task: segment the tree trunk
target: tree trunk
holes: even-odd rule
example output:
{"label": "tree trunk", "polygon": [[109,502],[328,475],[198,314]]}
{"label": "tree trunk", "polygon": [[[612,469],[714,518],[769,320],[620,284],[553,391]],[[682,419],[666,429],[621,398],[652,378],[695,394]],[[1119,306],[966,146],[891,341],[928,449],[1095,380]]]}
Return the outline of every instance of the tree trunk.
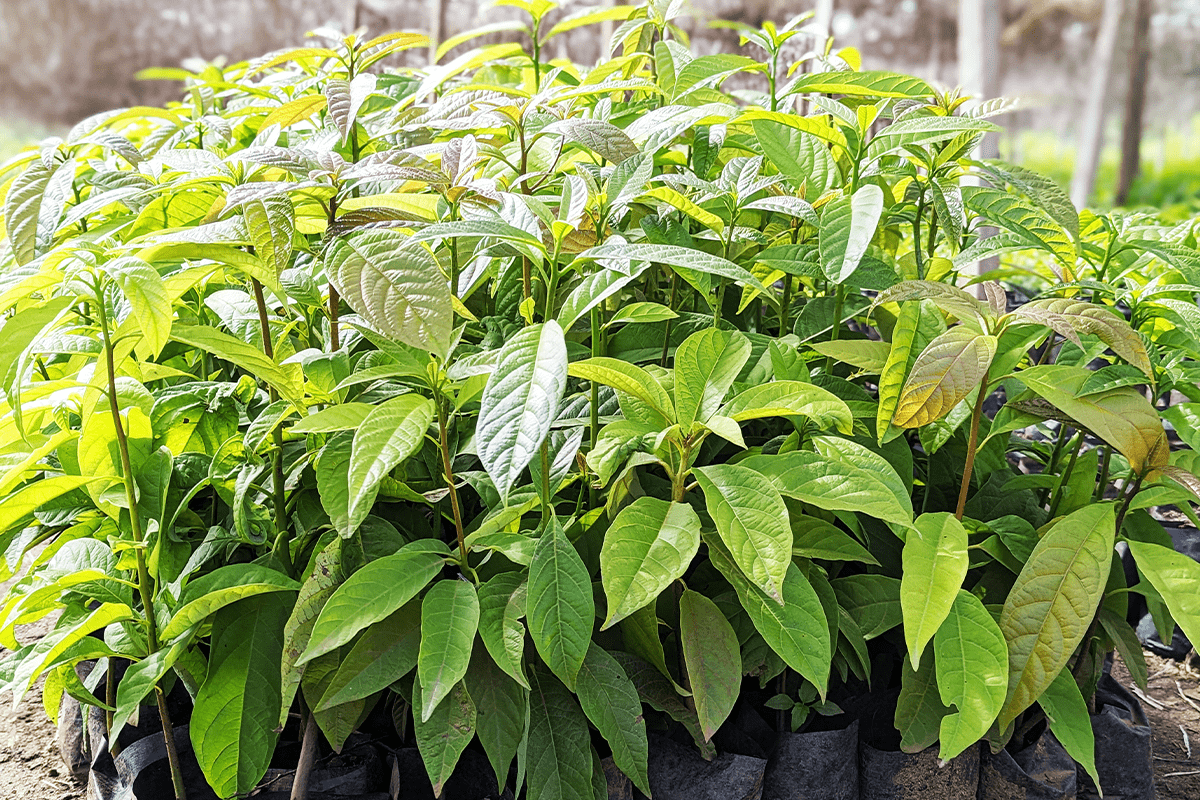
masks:
{"label": "tree trunk", "polygon": [[1120,167],[1114,201],[1115,205],[1125,205],[1130,189],[1140,170],[1140,148],[1141,144],[1150,52],[1149,39],[1149,26],[1153,0],[1136,0],[1135,15],[1130,48],[1131,55],[1122,134]]}
{"label": "tree trunk", "polygon": [[1071,183],[1070,198],[1077,208],[1086,207],[1093,190],[1103,142],[1104,125],[1113,63],[1118,41],[1118,35],[1123,8],[1123,0],[1105,0],[1102,17],[1090,66],[1091,81],[1080,124],[1075,167]]}
{"label": "tree trunk", "polygon": [[[1000,41],[1002,29],[1002,0],[960,0],[957,39],[957,51],[959,70],[959,83],[965,93],[981,101],[996,98],[1000,93],[1001,62]],[[981,140],[974,155],[980,159],[998,158],[999,141],[997,133],[988,133]],[[965,272],[981,275],[998,267],[998,258],[992,257],[978,262]],[[995,228],[984,228],[979,232],[982,237],[994,235]],[[982,284],[976,286],[976,293],[982,293]]]}

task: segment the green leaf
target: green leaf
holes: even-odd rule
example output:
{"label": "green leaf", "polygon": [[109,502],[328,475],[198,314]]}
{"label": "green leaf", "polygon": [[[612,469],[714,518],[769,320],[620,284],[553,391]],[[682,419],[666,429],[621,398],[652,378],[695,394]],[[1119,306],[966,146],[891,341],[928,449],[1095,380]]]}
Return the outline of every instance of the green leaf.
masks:
{"label": "green leaf", "polygon": [[959,590],[949,614],[933,638],[938,690],[943,704],[958,711],[942,718],[940,729],[940,759],[948,762],[984,736],[1000,712],[1006,696],[1008,656],[1004,637],[994,619],[976,596],[965,590]]}
{"label": "green leaf", "polygon": [[[435,796],[440,797],[446,782],[451,776],[463,751],[474,737],[477,720],[477,709],[465,686],[461,682],[452,686],[445,701],[438,705],[431,716],[425,719],[414,713],[413,731],[422,760],[434,789]],[[415,710],[421,702],[421,689],[414,681],[412,704]]]}
{"label": "green leaf", "polygon": [[907,118],[889,125],[873,138],[867,148],[866,161],[872,161],[892,153],[903,151],[907,147],[915,147],[953,139],[963,132],[985,133],[999,130],[998,126],[985,120],[958,116],[920,116]]}
{"label": "green leaf", "polygon": [[906,537],[902,553],[903,565],[900,599],[904,623],[905,640],[914,669],[918,669],[923,650],[948,616],[960,590],[968,568],[968,535],[961,522],[948,512],[921,514]]}
{"label": "green leaf", "polygon": [[39,304],[26,306],[7,318],[0,330],[0,384],[6,393],[11,392],[12,387],[19,377],[17,366],[25,353],[67,309],[73,305],[76,299],[69,295],[51,299]]}
{"label": "green leaf", "polygon": [[942,720],[950,711],[941,701],[937,683],[934,658],[924,659],[923,665],[914,671],[909,660],[905,659],[902,665],[901,687],[895,714],[895,725],[901,736],[901,751],[908,753],[918,753],[934,744],[937,740]]}
{"label": "green leaf", "polygon": [[894,427],[891,422],[905,381],[918,356],[934,338],[945,330],[945,324],[933,303],[922,301],[901,303],[897,322],[893,328],[890,349],[879,379],[876,424],[879,442],[883,444],[900,435],[901,429]]}
{"label": "green leaf", "polygon": [[166,626],[160,629],[159,636],[162,641],[170,641],[194,625],[225,606],[245,598],[259,594],[294,591],[300,588],[299,584],[276,570],[256,564],[228,564],[190,582],[181,594],[178,605]]}
{"label": "green leaf", "polygon": [[687,671],[688,683],[692,691],[698,717],[706,740],[710,740],[731,712],[740,693],[742,670],[741,654],[737,635],[716,604],[703,595],[686,589],[680,597],[680,624],[679,635]]}
{"label": "green leaf", "polygon": [[836,578],[831,582],[840,604],[858,625],[865,639],[870,640],[902,623],[903,616],[900,601],[900,579],[878,574],[863,574]]}
{"label": "green leaf", "polygon": [[348,475],[349,504],[348,509],[348,529],[340,530],[341,535],[348,536],[354,532],[371,511],[377,495],[380,483],[393,469],[419,449],[434,416],[434,401],[414,394],[406,394],[388,400],[374,408],[355,431]]}
{"label": "green leaf", "polygon": [[480,639],[496,664],[522,687],[529,689],[523,666],[525,627],[521,620],[526,614],[527,591],[525,576],[517,572],[498,574],[479,587],[478,594],[480,607],[479,630]]}
{"label": "green leaf", "polygon": [[782,586],[791,562],[792,534],[789,526],[787,509],[780,494],[770,480],[752,469],[738,465],[723,464],[697,468],[693,473],[704,492],[707,508],[714,521],[718,534],[729,550],[735,563],[750,580],[778,603],[783,604]]}
{"label": "green leaf", "polygon": [[337,588],[322,609],[314,625],[308,646],[297,663],[303,663],[347,643],[360,630],[387,617],[413,599],[443,568],[448,549],[438,540],[420,540],[406,546],[396,553],[371,562],[356,572]]}
{"label": "green leaf", "polygon": [[1095,760],[1095,739],[1087,704],[1070,670],[1063,669],[1049,685],[1038,701],[1046,715],[1051,731],[1071,757],[1084,767],[1096,786],[1101,786]]}
{"label": "green leaf", "polygon": [[700,519],[690,505],[641,496],[620,511],[606,531],[600,553],[600,570],[609,612],[602,628],[607,628],[655,600],[657,596],[683,575],[698,551],[700,540]]}
{"label": "green leaf", "polygon": [[790,380],[769,382],[748,388],[729,399],[720,409],[720,414],[739,422],[773,416],[803,416],[823,428],[834,427],[841,432],[848,434],[852,431],[853,417],[851,411],[843,400],[827,390],[813,384]]}
{"label": "green leaf", "polygon": [[284,725],[304,670],[296,664],[309,642],[313,626],[326,601],[345,579],[346,573],[342,565],[342,552],[343,540],[335,537],[313,560],[312,570],[302,585],[295,605],[284,627],[283,652],[281,662],[283,713],[279,722],[279,728]]}
{"label": "green leaf", "polygon": [[[583,711],[604,737],[612,749],[614,762],[645,795],[649,796],[648,761],[648,743],[641,702],[637,690],[617,660],[605,650],[593,642],[590,646],[578,676],[576,692]],[[734,654],[738,653],[734,639]]]}
{"label": "green leaf", "polygon": [[48,166],[40,159],[35,159],[7,188],[4,200],[3,214],[7,236],[11,244],[14,260],[20,265],[27,264],[38,255],[38,235],[39,221],[47,189],[57,169]]}
{"label": "green leaf", "polygon": [[605,262],[610,261],[645,261],[662,264],[684,270],[692,270],[725,278],[756,290],[770,297],[774,297],[757,277],[744,268],[727,259],[698,250],[680,246],[643,243],[635,244],[607,243],[592,248],[578,255],[575,260],[585,259]]}
{"label": "green leaf", "polygon": [[142,700],[150,694],[190,643],[180,642],[168,648],[161,649],[130,665],[121,678],[118,684],[116,710],[108,733],[115,741],[124,727],[137,712]]}
{"label": "green leaf", "polygon": [[589,646],[595,615],[590,576],[582,560],[555,517],[551,519],[538,542],[529,569],[527,610],[529,630],[538,653],[549,667],[572,691]]}
{"label": "green leaf", "polygon": [[263,380],[278,391],[280,396],[297,408],[305,408],[302,369],[298,363],[279,364],[268,358],[256,346],[217,329],[205,326],[175,325],[171,330],[171,338],[186,345],[206,351]]}
{"label": "green leaf", "polygon": [[793,555],[811,559],[817,559],[835,561],[857,561],[877,565],[878,561],[867,549],[850,535],[825,520],[800,514],[791,514],[791,527],[793,535]]}
{"label": "green leaf", "polygon": [[339,705],[363,699],[389,686],[411,671],[417,663],[421,637],[421,619],[419,603],[410,602],[382,620],[368,627],[346,655],[339,659],[338,668],[315,707],[315,711],[327,711]]}
{"label": "green leaf", "polygon": [[1115,512],[1112,503],[1101,503],[1085,507],[1057,521],[1038,542],[1009,593],[999,621],[1009,649],[1009,673],[1007,699],[998,720],[1002,730],[1036,700],[1066,664],[1084,636],[1100,603],[1108,576],[1115,534]]}
{"label": "green leaf", "polygon": [[28,484],[0,501],[0,532],[7,532],[16,524],[43,505],[67,493],[91,483],[93,478],[75,476],[59,475],[50,477]]}
{"label": "green leaf", "polygon": [[966,326],[955,326],[932,340],[914,363],[896,404],[891,424],[901,428],[920,427],[941,419],[979,387],[996,353],[997,339],[993,336],[979,333]]}
{"label": "green leaf", "polygon": [[597,357],[570,364],[568,370],[570,376],[592,381],[608,386],[637,398],[648,405],[661,416],[665,427],[675,421],[676,415],[674,405],[668,393],[650,374],[643,369],[620,359],[605,357]]}
{"label": "green leaf", "polygon": [[886,71],[832,71],[802,75],[790,86],[789,93],[813,93],[845,95],[855,97],[904,98],[935,97],[937,93],[929,84],[919,78]]}
{"label": "green leaf", "polygon": [[327,79],[324,94],[327,99],[329,115],[341,133],[343,142],[348,141],[353,134],[353,129],[359,111],[367,99],[375,90],[377,79],[375,73],[361,72],[351,80],[339,79]]}
{"label": "green leaf", "polygon": [[1141,575],[1145,577],[1159,594],[1179,626],[1188,637],[1196,636],[1195,641],[1200,641],[1200,565],[1187,556],[1161,545],[1129,539],[1128,544]]}
{"label": "green leaf", "polygon": [[543,129],[543,133],[563,136],[565,140],[581,145],[613,163],[618,164],[638,154],[638,148],[625,132],[611,123],[603,120],[582,118],[570,118],[550,124]]}
{"label": "green leaf", "polygon": [[630,274],[625,274],[615,269],[601,269],[586,277],[574,288],[562,305],[557,316],[558,321],[564,330],[570,330],[573,325],[593,308],[618,292],[641,274],[642,269]]}
{"label": "green leaf", "polygon": [[694,422],[705,423],[717,409],[750,356],[751,346],[749,339],[740,333],[711,328],[692,334],[677,347],[674,361],[675,373],[675,403],[677,420],[685,432],[690,431]]}
{"label": "green leaf", "polygon": [[483,392],[476,430],[476,441],[480,459],[502,498],[506,497],[524,469],[537,454],[558,413],[567,381],[567,351],[563,331],[557,322],[550,321],[524,328],[504,344],[495,368],[489,377]]}
{"label": "green leaf", "polygon": [[[312,712],[316,723],[328,742],[336,751],[340,751],[366,712],[369,701],[372,705],[375,698],[354,700],[322,710]],[[307,663],[301,679],[301,691],[310,707],[318,705],[336,674],[342,652],[338,650],[323,655]]]}
{"label": "green leaf", "polygon": [[291,200],[285,193],[246,202],[242,207],[247,229],[256,252],[265,267],[273,271],[276,278],[290,265],[295,231],[295,211]]}
{"label": "green leaf", "polygon": [[988,187],[963,187],[962,194],[967,207],[988,221],[1018,236],[1030,247],[1043,250],[1053,254],[1072,275],[1078,257],[1075,243],[1065,229],[1044,210],[1014,193]]}
{"label": "green leaf", "polygon": [[117,284],[130,306],[131,313],[142,334],[146,355],[151,358],[157,357],[170,337],[173,316],[171,299],[160,275],[151,265],[136,257],[122,257],[107,263],[104,268]]}
{"label": "green leaf", "polygon": [[531,674],[529,739],[526,755],[529,800],[577,800],[591,796],[592,759],[587,721],[571,694],[552,674],[536,668]]}
{"label": "green leaf", "polygon": [[985,310],[980,301],[956,286],[927,280],[911,280],[898,283],[878,294],[872,305],[876,307],[888,303],[897,303],[909,300],[928,300],[947,313],[965,322],[981,327],[984,319]]}
{"label": "green leaf", "polygon": [[283,629],[294,600],[293,594],[273,593],[247,599],[221,609],[214,621],[214,632],[208,674],[196,698],[189,728],[196,757],[210,786],[221,798],[247,793],[255,787],[268,768],[278,734],[276,728],[280,717],[281,695],[280,672],[270,665],[278,664],[282,653]]}
{"label": "green leaf", "polygon": [[826,204],[822,214],[819,243],[821,262],[826,277],[837,284],[846,281],[857,268],[867,248],[874,236],[883,208],[883,191],[874,184],[864,184],[851,196],[842,196]]}
{"label": "green leaf", "polygon": [[832,185],[832,180],[837,174],[837,168],[828,147],[814,136],[778,122],[766,119],[759,119],[752,122],[755,135],[764,154],[780,173],[788,177],[795,186],[805,186],[804,198],[810,202],[816,200]]}
{"label": "green leaf", "polygon": [[477,710],[476,733],[498,779],[498,787],[501,791],[507,781],[509,769],[524,736],[529,706],[527,691],[507,674],[499,669],[485,649],[475,647],[465,683]]}
{"label": "green leaf", "polygon": [[819,354],[850,365],[871,374],[881,374],[891,350],[889,343],[862,339],[843,339],[826,342],[813,342],[807,345]]}
{"label": "green leaf", "polygon": [[311,433],[328,433],[359,428],[367,417],[376,407],[366,403],[352,402],[328,407],[303,418],[289,429],[294,433],[313,434]]}
{"label": "green leaf", "polygon": [[479,603],[473,584],[460,580],[443,580],[434,584],[423,600],[421,606],[421,634],[417,673],[422,696],[421,715],[422,722],[428,720],[438,705],[466,674],[471,657],[472,643],[478,628]]}
{"label": "green leaf", "polygon": [[333,239],[326,252],[325,265],[329,278],[343,299],[378,331],[393,339],[445,359],[449,347],[453,317],[449,282],[440,269],[436,260],[425,246],[396,231],[386,230],[368,230]]}
{"label": "green leaf", "polygon": [[713,564],[733,586],[752,623],[772,650],[790,667],[813,683],[823,697],[827,688],[832,655],[828,622],[818,594],[794,563],[789,563],[782,589],[782,605],[764,593],[744,576],[721,541],[706,535],[705,539]]}
{"label": "green leaf", "polygon": [[1157,411],[1135,387],[1124,386],[1085,396],[1079,396],[1079,390],[1093,373],[1087,368],[1062,365],[1043,365],[1020,371],[1019,378],[1026,386],[1052,404],[1069,417],[1114,447],[1127,458],[1131,467],[1139,474],[1145,474],[1149,469],[1165,466],[1169,459],[1169,446]]}
{"label": "green leaf", "polygon": [[742,466],[754,470],[767,477],[779,493],[823,509],[861,513],[905,528],[912,525],[912,510],[901,505],[890,487],[880,475],[859,467],[847,461],[808,451],[793,451],[781,455],[771,456],[751,456],[738,463]]}

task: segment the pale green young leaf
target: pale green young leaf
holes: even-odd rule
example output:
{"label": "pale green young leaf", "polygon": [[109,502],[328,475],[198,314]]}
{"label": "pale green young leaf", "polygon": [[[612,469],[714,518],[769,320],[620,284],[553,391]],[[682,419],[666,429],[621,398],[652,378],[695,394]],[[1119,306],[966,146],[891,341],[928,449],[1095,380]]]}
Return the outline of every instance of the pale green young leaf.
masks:
{"label": "pale green young leaf", "polygon": [[595,610],[590,578],[585,565],[555,517],[542,533],[529,568],[527,612],[529,630],[538,653],[547,665],[569,688],[573,688],[588,648],[595,619]]}
{"label": "pale green young leaf", "polygon": [[[641,700],[635,687],[619,663],[605,650],[593,642],[590,646],[578,676],[576,691],[582,709],[610,745],[616,765],[643,792],[649,796],[648,761],[648,744]],[[734,638],[734,655],[738,654]]]}
{"label": "pale green young leaf", "polygon": [[528,683],[524,673],[523,662],[525,635],[525,625],[520,621],[526,614],[527,591],[525,577],[521,572],[499,573],[478,588],[480,609],[479,636],[494,662],[521,686],[528,689]]}
{"label": "pale green young leaf", "polygon": [[994,336],[979,333],[966,326],[956,326],[932,340],[914,363],[898,399],[891,423],[902,428],[920,427],[940,419],[971,394],[978,391],[981,382],[987,374],[996,352],[997,340]]}
{"label": "pale green young leaf", "polygon": [[380,483],[393,469],[419,449],[434,415],[434,401],[414,394],[405,394],[386,401],[372,410],[355,431],[348,474],[349,503],[348,508],[348,529],[339,531],[344,536],[352,535],[370,512],[378,493]]}
{"label": "pale green young leaf", "polygon": [[694,422],[704,423],[717,409],[750,356],[751,346],[749,339],[740,333],[710,328],[693,334],[683,341],[676,350],[674,362],[674,389],[677,420],[685,432],[690,431]]}
{"label": "pale green young leaf", "polygon": [[536,669],[531,672],[530,714],[528,746],[523,757],[527,772],[529,800],[577,800],[591,796],[592,758],[587,720],[570,693],[555,676],[543,669]]}
{"label": "pale green young leaf", "polygon": [[878,390],[879,401],[876,419],[878,439],[881,444],[888,442],[901,434],[901,430],[892,425],[891,421],[905,381],[917,357],[935,337],[945,331],[945,324],[933,303],[927,301],[901,302],[897,321],[893,329],[889,352],[879,379]]}
{"label": "pale green young leaf", "polygon": [[247,229],[256,252],[265,267],[273,271],[277,278],[290,264],[296,227],[295,212],[292,201],[285,193],[246,202],[242,207]]}
{"label": "pale green young leaf", "polygon": [[807,418],[822,428],[832,427],[847,435],[852,429],[853,417],[849,408],[843,400],[827,390],[813,384],[791,380],[780,380],[753,386],[733,396],[720,409],[720,414],[739,422],[773,416],[798,416]]}
{"label": "pale green young leaf", "polygon": [[301,587],[298,583],[282,573],[268,567],[255,564],[226,564],[190,582],[181,593],[178,604],[169,621],[159,632],[161,641],[170,641],[220,609],[241,599],[260,594],[296,591]]}
{"label": "pale green young leaf", "polygon": [[1062,669],[1037,701],[1046,715],[1051,731],[1071,757],[1085,769],[1096,786],[1101,785],[1095,760],[1095,739],[1087,704],[1070,670]]}
{"label": "pale green young leaf", "polygon": [[984,736],[1000,712],[1006,695],[1008,656],[1004,637],[994,619],[977,597],[964,589],[960,589],[945,621],[938,629],[934,639],[937,684],[943,704],[957,711],[942,718],[939,737],[941,742],[940,759],[948,762]]}
{"label": "pale green young leaf", "polygon": [[867,248],[874,236],[883,208],[884,199],[882,190],[874,184],[864,184],[853,195],[840,197],[825,205],[822,213],[819,240],[821,263],[826,276],[831,282],[840,283],[846,281],[857,268]]}
{"label": "pale green young leaf", "polygon": [[340,705],[360,700],[386,688],[411,671],[417,664],[421,638],[421,622],[420,605],[414,601],[410,602],[382,620],[369,626],[339,662],[336,672],[330,680],[314,711],[326,711]]}
{"label": "pale green young leaf", "polygon": [[676,420],[676,410],[670,396],[660,383],[644,369],[619,359],[607,357],[596,357],[569,364],[568,371],[569,376],[596,382],[608,386],[632,396],[647,404],[662,418],[664,428]]}
{"label": "pale green young leaf", "polygon": [[[463,751],[474,737],[477,720],[477,708],[463,683],[459,682],[450,687],[446,700],[438,705],[432,715],[424,718],[419,714],[413,714],[413,733],[420,754],[436,796],[440,797],[446,783],[451,777]],[[413,687],[412,707],[417,709],[422,701],[422,690],[415,681]]]}

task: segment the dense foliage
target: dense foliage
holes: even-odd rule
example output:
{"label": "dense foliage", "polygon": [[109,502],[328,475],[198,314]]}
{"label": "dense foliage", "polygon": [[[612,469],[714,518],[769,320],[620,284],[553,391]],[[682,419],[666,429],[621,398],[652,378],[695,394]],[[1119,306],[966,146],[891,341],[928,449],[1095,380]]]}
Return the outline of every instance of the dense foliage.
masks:
{"label": "dense foliage", "polygon": [[[1187,445],[1199,447],[1200,266],[1194,225],[1076,211],[1051,181],[1016,166],[971,158],[1000,102],[973,107],[910,76],[858,70],[855,52],[820,49],[787,66],[779,54],[800,24],[740,31],[762,56],[691,55],[671,22],[677,3],[607,9],[544,25],[549,0],[508,0],[528,13],[525,43],[485,45],[422,71],[377,71],[385,55],[428,44],[421,34],[342,38],[232,66],[160,73],[187,82],[182,103],[104,113],[4,165],[0,351],[0,516],[6,573],[23,575],[4,600],[0,641],[18,652],[3,662],[6,685],[19,697],[42,675],[51,716],[65,692],[107,715],[110,737],[179,681],[191,696],[191,744],[210,784],[224,798],[253,789],[269,765],[283,721],[298,711],[306,739],[339,748],[375,707],[385,703],[439,790],[476,736],[500,778],[536,798],[589,796],[602,753],[647,794],[647,729],[682,724],[705,755],[737,702],[756,703],[793,731],[869,684],[901,687],[895,722],[910,752],[939,743],[947,760],[985,737],[995,748],[1045,715],[1073,756],[1094,772],[1086,702],[1114,646],[1143,680],[1146,670],[1124,612],[1129,592],[1113,546],[1126,540],[1146,580],[1136,586],[1166,632],[1174,620],[1200,642],[1200,566],[1176,554],[1148,508],[1175,504],[1194,521],[1195,453],[1168,440],[1164,416]],[[614,19],[613,57],[592,68],[541,59],[541,47],[560,31]],[[61,610],[49,636],[21,648],[13,627]],[[1007,266],[973,281],[972,264],[994,254]],[[86,685],[73,667],[100,658]],[[1173,392],[1187,401],[1159,413]]]}

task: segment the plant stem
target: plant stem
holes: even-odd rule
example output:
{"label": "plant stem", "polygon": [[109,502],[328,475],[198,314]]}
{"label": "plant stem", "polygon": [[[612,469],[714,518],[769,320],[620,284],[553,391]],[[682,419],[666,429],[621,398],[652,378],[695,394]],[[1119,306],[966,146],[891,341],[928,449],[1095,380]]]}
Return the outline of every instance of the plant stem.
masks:
{"label": "plant stem", "polygon": [[969,489],[978,442],[978,432],[982,416],[982,408],[987,395],[988,379],[988,371],[986,368],[981,380],[975,406],[973,410],[970,426],[968,448],[956,511],[956,517],[960,522],[963,517]]}
{"label": "plant stem", "polygon": [[[138,588],[147,628],[147,649],[150,654],[158,650],[158,634],[153,602],[155,589],[146,564],[145,544],[136,497],[135,480],[129,452],[128,441],[121,417],[116,384],[114,348],[109,329],[107,314],[102,294],[99,291],[98,314],[106,361],[109,405],[116,436],[128,509],[138,577]],[[186,790],[183,784],[171,721],[161,689],[156,685],[155,690],[176,800],[186,800]],[[160,535],[168,535],[163,530]]]}
{"label": "plant stem", "polygon": [[1104,494],[1107,487],[1110,470],[1112,450],[1112,447],[1104,447],[1100,471],[1100,475],[1095,492],[1094,497],[1095,502],[1099,502],[1103,500]]}
{"label": "plant stem", "polygon": [[[331,281],[328,285],[329,298],[328,305],[330,324],[330,338],[331,350],[337,351],[340,347],[339,313],[340,295]],[[335,223],[338,206],[337,194],[335,189],[335,194],[329,201],[327,222],[328,226],[325,234],[327,239],[329,228]]]}
{"label": "plant stem", "polygon": [[460,506],[454,479],[452,460],[449,449],[448,440],[448,418],[447,409],[448,401],[442,397],[435,400],[437,408],[439,429],[439,448],[441,452],[444,472],[451,502],[453,518],[461,563],[464,569],[468,568],[467,557],[467,550],[465,544],[465,536]]}
{"label": "plant stem", "polygon": [[1049,518],[1054,519],[1062,498],[1065,493],[1067,485],[1071,477],[1082,448],[1084,436],[1081,430],[1077,436],[1071,455],[1053,496],[1049,510]]}
{"label": "plant stem", "polygon": [[[672,318],[665,321],[665,326],[660,363],[660,367],[666,368],[668,359],[670,340],[672,329]],[[677,301],[679,277],[677,273],[672,270],[671,286],[668,306],[674,312]]]}
{"label": "plant stem", "polygon": [[[281,425],[277,424],[272,429],[273,450],[272,455],[272,490],[276,532],[276,539],[271,550],[282,560],[290,574],[293,568],[289,546],[286,540],[287,525],[286,492],[283,465],[283,442]],[[274,351],[267,310],[261,283],[256,278],[251,280],[258,313],[263,344],[263,353],[270,359],[274,360]],[[272,403],[278,399],[278,394],[273,387],[268,387]]]}
{"label": "plant stem", "polygon": [[317,747],[319,729],[315,719],[315,714],[309,709],[307,716],[302,739],[301,752],[294,777],[290,800],[307,800],[311,771],[314,764]]}
{"label": "plant stem", "polygon": [[[590,387],[590,451],[594,452],[598,444],[599,426],[599,382],[592,380]],[[590,312],[591,340],[591,354],[593,358],[603,355],[603,349],[599,307],[593,307]],[[598,490],[589,479],[589,505],[595,508],[598,504]]]}

